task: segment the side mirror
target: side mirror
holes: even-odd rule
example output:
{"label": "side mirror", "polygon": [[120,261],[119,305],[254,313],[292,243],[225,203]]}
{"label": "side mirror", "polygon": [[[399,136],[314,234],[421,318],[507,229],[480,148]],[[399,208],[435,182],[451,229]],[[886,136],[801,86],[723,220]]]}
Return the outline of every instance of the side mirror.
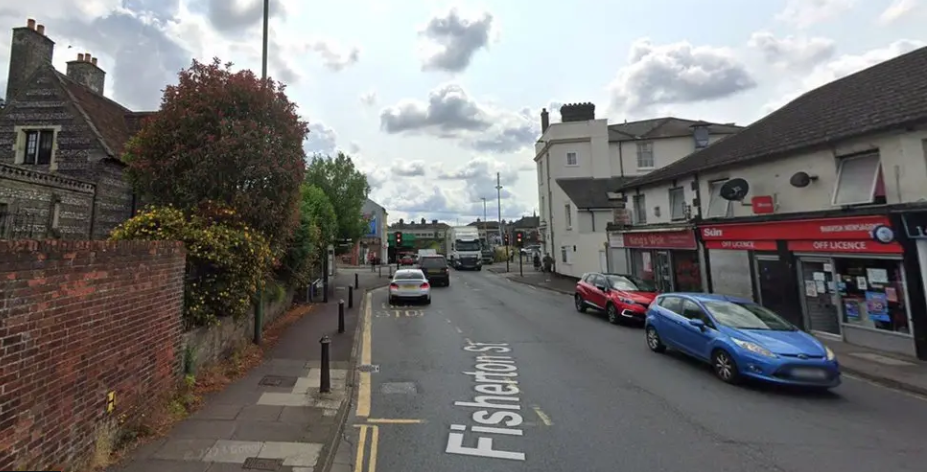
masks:
{"label": "side mirror", "polygon": [[703,320],[699,319],[690,319],[689,322],[690,325],[700,330],[705,330],[706,326]]}
{"label": "side mirror", "polygon": [[607,292],[609,288],[604,285],[596,285],[596,287],[600,290],[604,292]]}

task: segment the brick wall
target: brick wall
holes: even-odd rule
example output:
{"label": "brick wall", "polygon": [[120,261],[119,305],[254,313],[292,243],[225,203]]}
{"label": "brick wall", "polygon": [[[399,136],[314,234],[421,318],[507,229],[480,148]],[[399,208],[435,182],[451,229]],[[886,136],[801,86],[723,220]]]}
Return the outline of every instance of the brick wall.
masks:
{"label": "brick wall", "polygon": [[[180,242],[33,241],[0,241],[0,470],[59,470],[92,453],[100,427],[134,406],[145,408],[174,386],[182,374],[181,323],[182,286],[185,254]],[[111,415],[106,412],[107,392],[115,392],[116,410]]]}

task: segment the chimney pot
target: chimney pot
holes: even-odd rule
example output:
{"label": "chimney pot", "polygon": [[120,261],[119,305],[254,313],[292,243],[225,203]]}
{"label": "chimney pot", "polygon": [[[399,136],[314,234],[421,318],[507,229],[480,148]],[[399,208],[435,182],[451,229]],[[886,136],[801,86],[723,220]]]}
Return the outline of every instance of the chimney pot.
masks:
{"label": "chimney pot", "polygon": [[35,30],[36,28],[36,20],[31,18],[27,20],[27,27],[30,29]]}
{"label": "chimney pot", "polygon": [[93,57],[91,60],[91,61],[93,65],[97,65],[98,62],[97,57]]}
{"label": "chimney pot", "polygon": [[84,61],[84,54],[82,53],[78,53],[77,57],[77,61],[82,62]]}
{"label": "chimney pot", "polygon": [[38,33],[44,36],[45,32],[45,26],[40,24],[36,27],[37,34]]}

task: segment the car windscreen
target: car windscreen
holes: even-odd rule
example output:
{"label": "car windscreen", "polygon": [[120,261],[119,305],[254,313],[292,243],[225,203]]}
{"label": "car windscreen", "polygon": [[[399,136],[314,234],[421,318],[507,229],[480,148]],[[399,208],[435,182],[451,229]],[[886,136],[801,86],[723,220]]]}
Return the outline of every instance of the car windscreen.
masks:
{"label": "car windscreen", "polygon": [[456,243],[456,249],[459,251],[477,251],[481,250],[481,245],[479,241],[464,241],[458,240]]}
{"label": "car windscreen", "polygon": [[657,290],[653,283],[633,276],[617,275],[608,275],[606,277],[612,289],[623,291],[656,292]]}
{"label": "car windscreen", "polygon": [[796,327],[778,315],[762,306],[751,303],[741,303],[725,301],[711,300],[702,302],[712,316],[721,324],[736,329],[759,330],[788,331],[795,331]]}
{"label": "car windscreen", "polygon": [[419,272],[401,272],[403,273],[398,273],[394,275],[394,280],[424,280],[424,275]]}
{"label": "car windscreen", "polygon": [[420,266],[423,268],[443,268],[447,266],[445,258],[441,257],[435,257],[423,257],[420,262]]}

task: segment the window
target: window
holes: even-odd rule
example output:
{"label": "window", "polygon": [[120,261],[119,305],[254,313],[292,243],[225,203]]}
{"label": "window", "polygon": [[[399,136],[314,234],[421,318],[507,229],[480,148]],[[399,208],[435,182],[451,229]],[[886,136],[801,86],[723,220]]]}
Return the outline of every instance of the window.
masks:
{"label": "window", "polygon": [[651,142],[644,142],[640,143],[637,143],[637,165],[638,169],[650,169],[654,168],[653,143]]}
{"label": "window", "polygon": [[669,189],[669,198],[671,210],[671,220],[681,220],[686,218],[686,206],[684,188],[679,187]]}
{"label": "window", "polygon": [[702,320],[707,327],[714,329],[714,324],[711,320],[697,304],[690,300],[685,300],[682,307],[682,311],[681,315],[690,320]]}
{"label": "window", "polygon": [[683,299],[678,297],[670,296],[665,296],[660,299],[659,305],[663,308],[677,314],[682,314],[683,310]]}
{"label": "window", "polygon": [[633,220],[634,224],[647,224],[647,216],[645,194],[633,195]]}
{"label": "window", "polygon": [[7,234],[6,230],[11,225],[12,215],[10,211],[10,206],[6,203],[0,202],[0,239],[4,239]]}
{"label": "window", "polygon": [[51,165],[54,146],[55,131],[50,129],[30,129],[22,132],[22,138],[24,144],[22,158],[18,161],[22,164],[31,165]]}
{"label": "window", "polygon": [[723,217],[733,217],[733,207],[730,201],[723,199],[720,194],[721,188],[727,181],[727,179],[722,180],[709,182],[710,190],[710,197],[709,206],[707,214],[708,218]]}
{"label": "window", "polygon": [[833,198],[833,205],[849,205],[874,203],[877,196],[882,196],[884,201],[884,184],[880,185],[882,179],[879,153],[873,153],[864,155],[839,158],[837,182]]}
{"label": "window", "polygon": [[565,217],[566,228],[570,229],[571,227],[572,229],[572,217],[571,206],[569,203],[564,205]]}
{"label": "window", "polygon": [[577,166],[578,164],[577,156],[575,152],[568,152],[566,155],[566,165],[569,166]]}
{"label": "window", "polygon": [[569,246],[561,246],[561,261],[564,263],[570,263],[570,255]]}

